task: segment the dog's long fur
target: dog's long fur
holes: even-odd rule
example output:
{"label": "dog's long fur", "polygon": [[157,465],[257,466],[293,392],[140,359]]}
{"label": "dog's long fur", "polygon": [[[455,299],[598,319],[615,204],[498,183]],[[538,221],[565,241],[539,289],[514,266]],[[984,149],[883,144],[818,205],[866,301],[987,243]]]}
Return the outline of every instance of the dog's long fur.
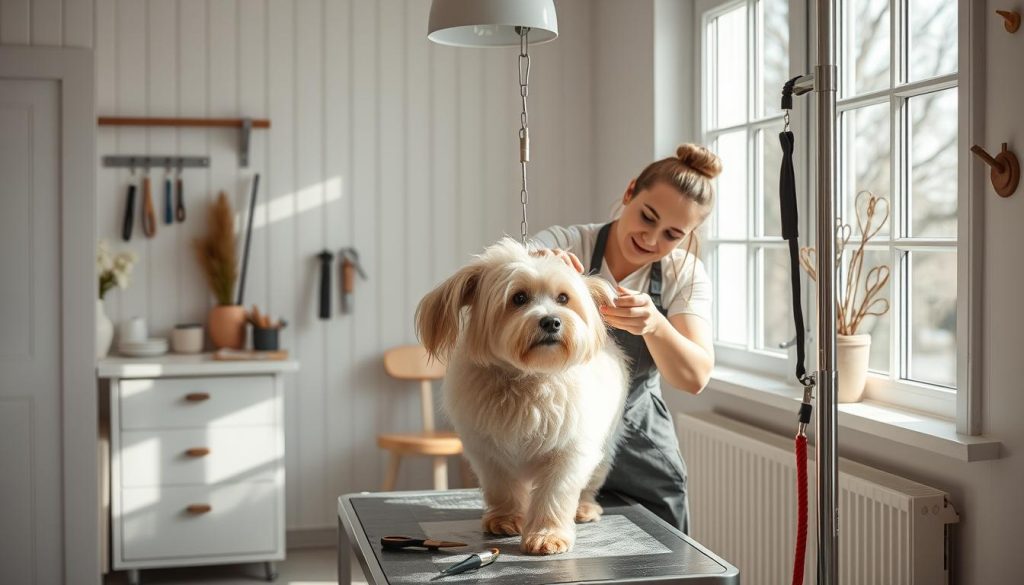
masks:
{"label": "dog's long fur", "polygon": [[[527,553],[546,554],[570,551],[575,539],[574,520],[597,521],[602,510],[593,498],[607,476],[617,439],[629,374],[622,353],[607,333],[597,306],[612,303],[614,289],[599,277],[583,277],[556,257],[535,255],[509,237],[492,246],[422,299],[416,315],[419,337],[432,356],[449,363],[443,392],[446,411],[463,441],[465,453],[481,483],[485,501],[484,530],[499,534],[522,534],[522,550]],[[550,319],[545,329],[540,320],[555,317],[562,322],[556,332]]]}

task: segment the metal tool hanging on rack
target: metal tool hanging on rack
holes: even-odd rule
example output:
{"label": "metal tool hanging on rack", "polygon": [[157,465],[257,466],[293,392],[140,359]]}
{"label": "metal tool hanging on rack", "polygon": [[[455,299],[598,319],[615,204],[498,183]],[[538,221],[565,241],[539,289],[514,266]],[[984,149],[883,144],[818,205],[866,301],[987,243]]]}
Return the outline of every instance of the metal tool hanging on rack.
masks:
{"label": "metal tool hanging on rack", "polygon": [[342,314],[349,314],[352,310],[352,300],[351,296],[354,291],[354,286],[356,274],[364,280],[367,280],[367,276],[360,263],[358,253],[356,249],[352,247],[342,249],[339,253],[342,259],[341,268],[341,310]]}
{"label": "metal tool hanging on rack", "polygon": [[149,175],[147,170],[143,176],[142,185],[142,191],[143,203],[141,216],[143,233],[148,238],[154,237],[156,233],[156,215],[153,202]]}
{"label": "metal tool hanging on rack", "polygon": [[134,155],[109,155],[103,157],[103,166],[107,168],[131,168],[131,175],[122,227],[122,240],[130,241],[133,229],[137,188],[135,173],[136,168],[144,168],[141,214],[143,230],[147,237],[153,237],[156,231],[157,221],[149,183],[148,169],[152,167],[163,167],[166,173],[164,187],[164,220],[166,224],[172,223],[171,210],[171,169],[177,167],[177,204],[173,216],[179,222],[185,221],[186,216],[184,203],[183,168],[188,167],[209,168],[210,157]]}
{"label": "metal tool hanging on rack", "polygon": [[169,161],[165,168],[164,185],[164,224],[173,224],[174,218],[172,195],[172,189],[171,168]]}
{"label": "metal tool hanging on rack", "polygon": [[122,227],[122,237],[123,241],[127,242],[131,240],[134,222],[136,193],[135,176],[135,167],[132,165],[131,170],[130,181],[127,192],[125,209]]}
{"label": "metal tool hanging on rack", "polygon": [[330,290],[331,282],[331,265],[334,255],[326,249],[317,255],[320,265],[319,318],[324,320],[329,319],[331,315],[330,298],[331,294]]}
{"label": "metal tool hanging on rack", "polygon": [[179,159],[177,167],[176,192],[177,196],[177,201],[175,213],[175,216],[178,222],[184,222],[186,218],[186,211],[184,203],[184,193],[182,173],[182,163]]}

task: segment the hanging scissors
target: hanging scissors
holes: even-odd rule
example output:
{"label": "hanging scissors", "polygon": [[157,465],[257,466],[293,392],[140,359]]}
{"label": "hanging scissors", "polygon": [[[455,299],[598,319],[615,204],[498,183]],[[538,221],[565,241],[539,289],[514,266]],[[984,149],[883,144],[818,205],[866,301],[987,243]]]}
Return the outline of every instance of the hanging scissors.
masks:
{"label": "hanging scissors", "polygon": [[410,548],[420,548],[435,551],[441,548],[456,548],[468,546],[466,543],[445,541],[429,539],[421,539],[403,536],[385,536],[381,538],[381,544],[384,549],[391,550],[398,550]]}

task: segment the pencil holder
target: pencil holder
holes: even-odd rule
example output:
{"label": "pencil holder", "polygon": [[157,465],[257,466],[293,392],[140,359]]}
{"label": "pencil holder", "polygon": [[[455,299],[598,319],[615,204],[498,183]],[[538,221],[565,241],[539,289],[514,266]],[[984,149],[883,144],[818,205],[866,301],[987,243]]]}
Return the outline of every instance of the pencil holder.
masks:
{"label": "pencil holder", "polygon": [[269,328],[253,327],[253,350],[275,350],[279,349],[279,329],[275,328]]}

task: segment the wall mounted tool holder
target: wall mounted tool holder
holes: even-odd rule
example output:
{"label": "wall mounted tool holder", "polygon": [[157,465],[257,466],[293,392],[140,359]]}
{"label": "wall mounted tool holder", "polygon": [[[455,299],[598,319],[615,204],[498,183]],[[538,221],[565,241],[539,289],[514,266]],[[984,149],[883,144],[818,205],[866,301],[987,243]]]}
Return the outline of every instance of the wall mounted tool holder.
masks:
{"label": "wall mounted tool holder", "polygon": [[972,146],[970,150],[991,167],[990,179],[995,190],[1002,197],[1009,197],[1014,193],[1019,183],[1020,175],[1020,169],[1019,162],[1015,154],[1007,148],[1007,143],[1003,142],[1001,147],[1001,151],[994,157],[987,153],[984,148],[979,145]]}
{"label": "wall mounted tool holder", "polygon": [[152,126],[175,127],[214,127],[239,128],[239,162],[241,167],[247,167],[249,162],[250,140],[251,131],[255,128],[270,128],[270,120],[266,119],[240,118],[160,118],[138,117],[98,117],[98,124],[102,126]]}
{"label": "wall mounted tool holder", "polygon": [[103,157],[103,166],[110,168],[169,168],[174,169],[199,167],[204,169],[210,166],[210,157],[188,156],[128,155],[109,155]]}
{"label": "wall mounted tool holder", "polygon": [[1021,15],[1015,11],[998,10],[995,12],[1004,18],[1004,26],[1007,32],[1014,33],[1019,30],[1021,22]]}

